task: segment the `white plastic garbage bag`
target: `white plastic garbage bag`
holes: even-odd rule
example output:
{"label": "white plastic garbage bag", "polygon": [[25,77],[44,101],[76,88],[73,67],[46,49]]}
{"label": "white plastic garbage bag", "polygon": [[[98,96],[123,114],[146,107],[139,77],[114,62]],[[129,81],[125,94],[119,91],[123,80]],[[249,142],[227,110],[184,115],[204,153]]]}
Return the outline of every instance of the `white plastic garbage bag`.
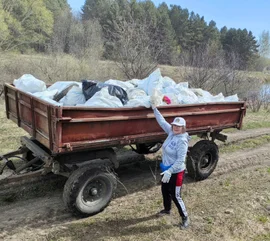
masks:
{"label": "white plastic garbage bag", "polygon": [[85,97],[82,91],[82,88],[81,88],[77,86],[73,86],[68,92],[68,93],[58,102],[63,103],[64,106],[74,106],[78,104],[84,104],[86,101]]}
{"label": "white plastic garbage bag", "polygon": [[224,98],[224,101],[227,102],[238,102],[239,100],[238,95],[236,94],[234,95],[228,96]]}
{"label": "white plastic garbage bag", "polygon": [[150,97],[145,95],[146,96],[137,97],[139,98],[134,98],[128,101],[128,103],[124,106],[127,107],[137,107],[142,106],[148,108],[152,107],[151,106],[150,101]]}
{"label": "white plastic garbage bag", "polygon": [[165,88],[169,86],[172,87],[176,85],[175,81],[169,77],[165,76],[166,77],[163,77],[162,83],[162,87]]}
{"label": "white plastic garbage bag", "polygon": [[[73,81],[58,81],[46,89],[46,84],[42,81],[37,79],[31,75],[27,74],[16,80],[14,80],[14,85],[19,89],[30,93],[39,98],[44,99],[58,100],[62,98],[59,103],[65,106],[83,106],[117,108],[125,106],[128,107],[136,107],[141,106],[150,107],[151,103],[155,103],[156,106],[165,105],[186,104],[190,104],[214,102],[232,102],[239,101],[237,94],[231,96],[225,97],[220,93],[214,96],[211,93],[200,88],[188,89],[189,85],[188,82],[181,82],[176,84],[174,80],[167,76],[163,77],[159,68],[158,68],[145,79],[135,79],[124,81],[110,79],[105,82],[91,81],[94,83],[93,90],[90,89],[91,85],[84,89],[82,83]],[[84,102],[89,98],[88,102]],[[90,81],[85,81],[89,84]],[[86,88],[88,92],[86,94]]]}
{"label": "white plastic garbage bag", "polygon": [[177,89],[176,86],[168,86],[164,88],[163,87],[162,93],[166,95],[168,93],[172,93],[176,95],[180,94],[179,93],[178,87]]}
{"label": "white plastic garbage bag", "polygon": [[179,86],[178,85],[177,91],[178,89],[178,94],[177,96],[179,104],[190,104],[197,103],[199,102],[198,98],[194,92],[190,89]]}
{"label": "white plastic garbage bag", "polygon": [[159,89],[159,91],[162,91],[162,87],[163,81],[162,83],[163,78],[161,75],[160,69],[159,68],[156,70],[145,79],[144,79],[138,83],[138,88],[142,89],[143,90],[150,96],[152,96],[155,89]]}
{"label": "white plastic garbage bag", "polygon": [[138,87],[138,83],[142,81],[141,79],[133,79],[131,80],[127,80],[126,82],[131,84],[135,87]]}
{"label": "white plastic garbage bag", "polygon": [[46,91],[31,93],[31,94],[39,98],[47,97],[48,98],[53,99],[55,95],[56,95],[58,91],[56,90],[52,90],[48,91],[50,90],[44,90]]}
{"label": "white plastic garbage bag", "polygon": [[200,88],[194,88],[190,89],[198,98],[199,103],[204,103],[211,102],[213,96],[209,92],[204,90]]}
{"label": "white plastic garbage bag", "polygon": [[213,96],[212,97],[210,100],[210,102],[224,102],[225,99],[222,93],[217,94],[219,95]]}
{"label": "white plastic garbage bag", "polygon": [[189,88],[189,86],[188,82],[179,82],[177,85],[177,87],[180,87]]}
{"label": "white plastic garbage bag", "polygon": [[32,93],[45,91],[46,90],[46,86],[45,82],[34,77],[33,75],[29,74],[24,74],[24,75],[19,78],[20,79],[15,79],[13,83],[15,86],[17,88],[23,91]]}
{"label": "white plastic garbage bag", "polygon": [[123,81],[110,79],[110,80],[105,81],[106,84],[114,85],[118,86],[122,88],[126,91],[129,89],[135,88],[134,87],[134,85],[128,82],[125,82]]}
{"label": "white plastic garbage bag", "polygon": [[186,88],[187,90],[188,86],[188,82],[181,82],[177,84],[175,84],[167,85],[163,87],[163,92],[164,94],[169,93],[173,93],[177,95],[181,92],[182,88]]}
{"label": "white plastic garbage bag", "polygon": [[132,88],[134,89],[129,89],[126,91],[128,96],[128,98],[129,100],[134,99],[141,97],[147,96],[147,95],[144,90],[137,88]]}
{"label": "white plastic garbage bag", "polygon": [[40,96],[40,99],[50,103],[51,104],[57,106],[63,106],[63,104],[53,100],[50,98],[46,96],[42,96],[41,98]]}
{"label": "white plastic garbage bag", "polygon": [[84,105],[86,106],[98,108],[102,107],[105,108],[114,108],[123,107],[123,105],[119,98],[118,98],[115,96],[110,95],[108,91],[108,87],[104,87],[99,91],[94,94],[91,98],[86,101]]}
{"label": "white plastic garbage bag", "polygon": [[158,90],[160,92],[164,94],[167,93],[169,93],[175,88],[176,84],[171,78],[164,76],[166,77],[162,77],[159,69],[158,69],[154,72],[147,78],[146,78],[143,83],[142,81],[141,88],[139,83],[138,88],[140,88],[144,90],[149,96],[153,95],[154,90]]}

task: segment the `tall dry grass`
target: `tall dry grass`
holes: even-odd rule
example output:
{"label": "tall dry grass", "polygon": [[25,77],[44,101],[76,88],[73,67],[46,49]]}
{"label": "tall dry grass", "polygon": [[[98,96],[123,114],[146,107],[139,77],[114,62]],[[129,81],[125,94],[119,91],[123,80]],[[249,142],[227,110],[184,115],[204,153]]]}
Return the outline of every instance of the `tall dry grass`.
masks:
{"label": "tall dry grass", "polygon": [[[24,74],[31,74],[38,78],[47,82],[63,81],[66,80],[79,81],[83,79],[90,79],[104,81],[110,79],[116,79],[123,80],[127,79],[114,62],[110,61],[103,61],[95,59],[79,59],[72,56],[63,54],[61,55],[39,55],[35,54],[31,55],[23,55],[7,53],[6,54],[0,53],[0,69],[1,73],[0,78],[0,83],[11,82],[15,79],[18,78]],[[178,82],[183,81],[183,74],[184,70],[183,67],[173,66],[159,65],[159,67],[163,76],[168,76]],[[247,72],[246,75],[251,78],[257,78],[264,81],[269,77],[267,74],[260,72]]]}
{"label": "tall dry grass", "polygon": [[0,69],[1,73],[0,80],[0,84],[7,82],[11,83],[15,79],[19,78],[24,74],[31,74],[37,78],[42,80],[48,83],[52,83],[56,81],[79,81],[83,79],[89,79],[102,81],[110,79],[119,79],[123,80],[124,76],[113,62],[107,61],[101,61],[93,59],[78,59],[69,55],[29,55],[7,54],[2,54],[0,57]]}

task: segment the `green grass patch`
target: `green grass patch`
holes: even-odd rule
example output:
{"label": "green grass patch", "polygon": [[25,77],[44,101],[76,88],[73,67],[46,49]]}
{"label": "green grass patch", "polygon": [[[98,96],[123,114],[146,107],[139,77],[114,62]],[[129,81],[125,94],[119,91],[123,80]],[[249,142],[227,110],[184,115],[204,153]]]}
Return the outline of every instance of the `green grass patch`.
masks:
{"label": "green grass patch", "polygon": [[266,234],[260,235],[254,238],[254,241],[270,241],[270,233]]}
{"label": "green grass patch", "polygon": [[249,129],[264,128],[269,128],[270,126],[270,112],[268,112],[265,110],[261,110],[258,112],[256,112],[256,113],[249,110],[248,109],[245,118],[244,116],[243,123],[243,129],[245,130]]}
{"label": "green grass patch", "polygon": [[266,216],[259,216],[257,219],[258,221],[264,224],[268,222],[268,217]]}
{"label": "green grass patch", "polygon": [[[242,130],[256,129],[261,128],[270,128],[270,112],[262,109],[258,112],[255,113],[251,111],[248,109],[243,119],[243,123]],[[222,132],[227,133],[231,133],[239,131],[235,128],[228,128],[230,129],[226,129]]]}
{"label": "green grass patch", "polygon": [[229,153],[245,149],[253,149],[264,144],[269,143],[270,143],[270,136],[268,135],[264,135],[259,137],[245,140],[238,142],[237,141],[237,145],[234,143],[228,143],[221,146],[219,150],[220,150],[221,153]]}

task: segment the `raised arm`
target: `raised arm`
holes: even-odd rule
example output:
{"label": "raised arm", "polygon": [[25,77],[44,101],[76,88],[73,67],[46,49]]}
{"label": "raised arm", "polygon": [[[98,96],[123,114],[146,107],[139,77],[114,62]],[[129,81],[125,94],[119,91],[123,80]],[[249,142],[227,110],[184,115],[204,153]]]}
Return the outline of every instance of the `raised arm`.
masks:
{"label": "raised arm", "polygon": [[154,109],[153,107],[154,114],[157,121],[161,128],[162,128],[168,135],[171,130],[171,126],[164,118],[161,114],[156,107]]}

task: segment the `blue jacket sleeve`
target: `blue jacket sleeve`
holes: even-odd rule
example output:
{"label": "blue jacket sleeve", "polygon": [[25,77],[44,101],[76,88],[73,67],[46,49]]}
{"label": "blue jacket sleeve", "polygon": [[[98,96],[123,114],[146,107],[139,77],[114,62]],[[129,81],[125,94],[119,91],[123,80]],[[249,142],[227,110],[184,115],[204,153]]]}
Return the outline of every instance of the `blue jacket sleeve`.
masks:
{"label": "blue jacket sleeve", "polygon": [[155,117],[158,123],[163,130],[168,134],[169,134],[171,130],[171,126],[164,118],[158,110],[159,109],[155,108],[153,109]]}

